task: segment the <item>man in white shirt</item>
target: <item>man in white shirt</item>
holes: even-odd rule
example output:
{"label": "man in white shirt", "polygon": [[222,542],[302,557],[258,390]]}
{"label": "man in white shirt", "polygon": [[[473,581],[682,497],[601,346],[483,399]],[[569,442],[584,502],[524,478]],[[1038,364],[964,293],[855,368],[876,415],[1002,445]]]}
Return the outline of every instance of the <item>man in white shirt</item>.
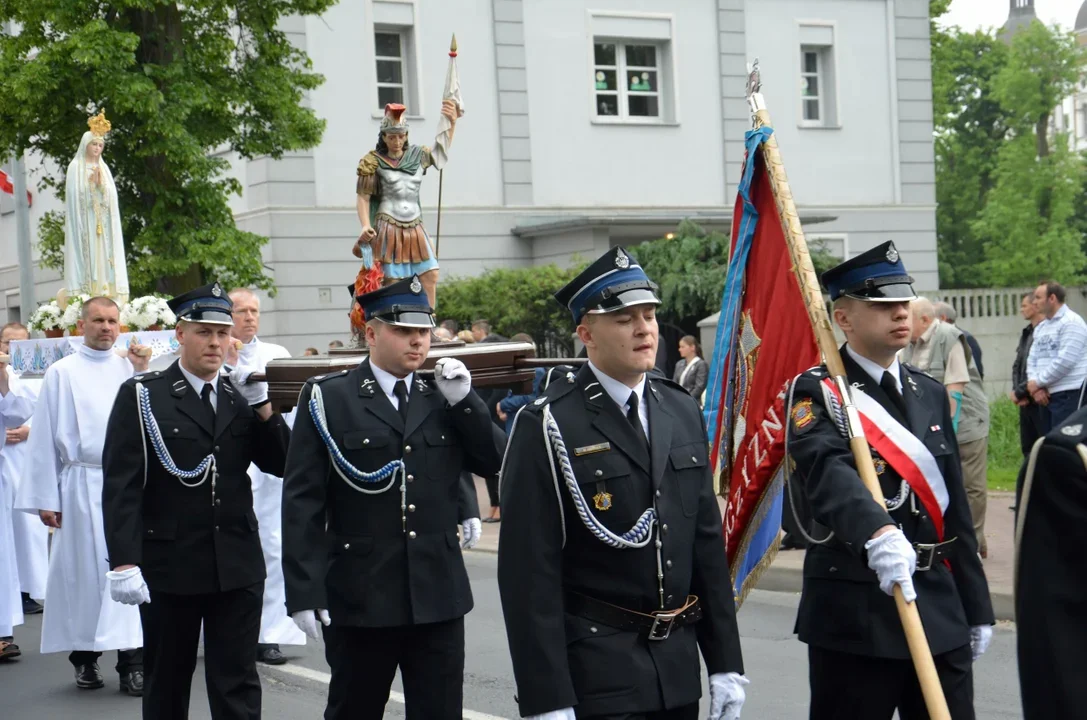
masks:
{"label": "man in white shirt", "polygon": [[1027,389],[1033,399],[1040,407],[1041,433],[1045,434],[1062,422],[1077,408],[1080,389],[1087,377],[1087,325],[1080,316],[1065,305],[1065,290],[1058,282],[1039,284],[1034,293],[1035,306],[1045,313],[1045,319],[1035,329],[1027,363]]}
{"label": "man in white shirt", "polygon": [[119,650],[117,667],[122,690],[135,697],[143,695],[142,632],[138,610],[111,600],[106,575],[109,570],[102,515],[102,453],[107,422],[118,388],[136,372],[146,371],[148,359],[137,354],[143,349],[130,345],[129,359],[120,358],[112,349],[119,333],[119,310],[114,300],[97,296],[84,303],[78,325],[84,339],[77,352],[51,365],[45,374],[28,443],[29,470],[18,492],[15,508],[35,514],[54,531],[42,632],[41,653],[69,651],[79,689],[98,689],[105,685],[97,660],[105,650]]}
{"label": "man in white shirt", "polygon": [[[287,613],[282,568],[281,502],[283,479],[261,471],[254,462],[249,468],[255,509],[258,521],[260,539],[267,570],[257,656],[258,661],[279,666],[287,661],[279,645],[305,645],[305,634],[296,626]],[[227,365],[242,366],[264,373],[270,360],[290,357],[290,353],[282,346],[260,340],[258,336],[260,321],[260,298],[248,288],[237,288],[228,293],[233,305],[231,334],[242,346],[227,353]],[[293,426],[294,411],[283,416],[288,426]]]}

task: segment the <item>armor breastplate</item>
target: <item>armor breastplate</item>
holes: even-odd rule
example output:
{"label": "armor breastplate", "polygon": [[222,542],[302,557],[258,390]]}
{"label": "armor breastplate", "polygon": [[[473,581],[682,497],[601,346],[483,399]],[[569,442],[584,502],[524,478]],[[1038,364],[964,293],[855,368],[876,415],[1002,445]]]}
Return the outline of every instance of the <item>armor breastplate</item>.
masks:
{"label": "armor breastplate", "polygon": [[401,171],[378,167],[377,172],[380,182],[380,197],[377,209],[378,213],[387,215],[400,222],[410,222],[418,219],[421,214],[419,195],[423,174],[423,168],[421,163],[415,174],[411,175]]}

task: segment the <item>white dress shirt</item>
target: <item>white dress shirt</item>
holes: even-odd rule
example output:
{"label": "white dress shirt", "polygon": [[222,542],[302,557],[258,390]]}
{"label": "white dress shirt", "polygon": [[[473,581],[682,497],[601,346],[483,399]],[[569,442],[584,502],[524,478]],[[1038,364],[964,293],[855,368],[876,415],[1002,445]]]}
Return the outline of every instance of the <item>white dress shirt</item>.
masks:
{"label": "white dress shirt", "polygon": [[885,368],[881,366],[877,363],[861,355],[855,351],[847,344],[846,350],[850,356],[875,382],[879,386],[884,372],[890,372],[895,381],[896,387],[900,395],[903,393],[899,361],[897,357],[892,361],[891,365]]}
{"label": "white dress shirt", "polygon": [[405,384],[410,403],[410,397],[414,373],[410,373],[403,378],[398,378],[379,367],[370,359],[368,362],[376,380],[380,387],[395,409],[399,410],[399,400],[393,392],[396,382],[402,380]]}
{"label": "white dress shirt", "polygon": [[649,427],[647,405],[644,397],[645,383],[645,375],[636,387],[632,388],[604,373],[589,360],[589,366],[604,390],[620,408],[624,416],[627,414],[629,397],[631,392],[637,393],[638,401],[638,415],[646,438],[649,439]]}
{"label": "white dress shirt", "polygon": [[217,411],[218,379],[218,374],[215,381],[209,382],[198,377],[186,369],[183,364],[179,361],[178,366],[182,373],[200,398],[204,385],[211,385],[212,389],[210,396],[210,402],[213,409]]}

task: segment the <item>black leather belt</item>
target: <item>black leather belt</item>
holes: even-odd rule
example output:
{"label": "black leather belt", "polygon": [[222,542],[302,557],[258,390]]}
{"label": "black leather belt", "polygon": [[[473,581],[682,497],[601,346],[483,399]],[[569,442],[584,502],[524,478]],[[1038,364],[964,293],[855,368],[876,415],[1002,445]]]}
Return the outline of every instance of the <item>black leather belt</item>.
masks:
{"label": "black leather belt", "polygon": [[682,607],[672,610],[655,611],[649,614],[630,610],[574,592],[566,592],[566,611],[579,617],[616,629],[644,633],[649,641],[662,641],[668,638],[673,628],[680,627],[698,622],[702,618],[702,613],[697,595],[689,595]]}
{"label": "black leather belt", "polygon": [[917,562],[916,571],[922,572],[931,570],[931,569],[949,556],[950,550],[949,546],[957,540],[957,537],[941,543],[931,544],[917,543],[913,543],[913,547],[917,555]]}

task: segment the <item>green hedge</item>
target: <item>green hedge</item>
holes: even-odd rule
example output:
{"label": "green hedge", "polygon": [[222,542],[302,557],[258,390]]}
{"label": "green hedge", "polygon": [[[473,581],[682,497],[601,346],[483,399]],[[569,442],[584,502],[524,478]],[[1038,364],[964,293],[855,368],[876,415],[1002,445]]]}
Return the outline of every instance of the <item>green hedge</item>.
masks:
{"label": "green hedge", "polygon": [[988,444],[988,467],[987,471],[989,487],[993,490],[1014,490],[1017,475],[1023,460],[1020,443],[1019,430],[1019,407],[1007,397],[1003,397],[990,403],[990,430]]}
{"label": "green hedge", "polygon": [[554,264],[515,269],[491,269],[474,278],[456,278],[440,281],[437,291],[437,317],[441,320],[449,318],[456,320],[461,329],[468,329],[474,320],[487,319],[495,332],[508,337],[521,332],[530,334],[537,343],[541,356],[569,357],[573,354],[573,323],[569,314],[553,299],[553,294],[576,277],[586,264],[576,263],[572,268],[562,269]]}

